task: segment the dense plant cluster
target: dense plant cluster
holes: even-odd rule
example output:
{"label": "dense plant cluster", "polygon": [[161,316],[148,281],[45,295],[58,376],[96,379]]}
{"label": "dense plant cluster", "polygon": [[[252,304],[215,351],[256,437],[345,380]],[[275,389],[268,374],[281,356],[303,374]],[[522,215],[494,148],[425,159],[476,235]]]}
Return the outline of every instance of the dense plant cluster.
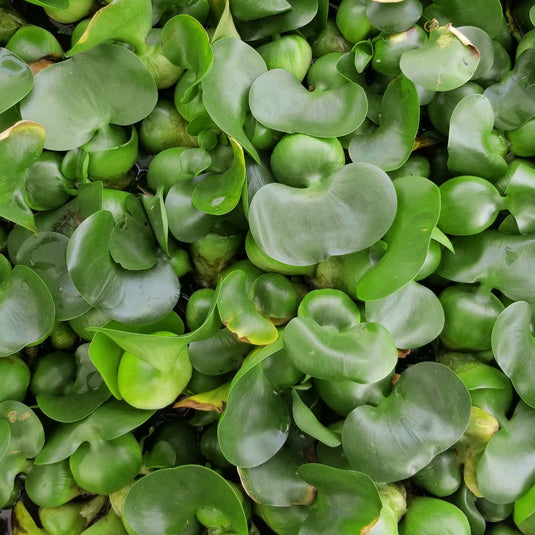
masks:
{"label": "dense plant cluster", "polygon": [[532,0],[261,0],[0,0],[0,508],[12,510],[12,533],[39,535],[205,535],[274,533],[278,535],[510,535],[535,533],[535,345],[531,332],[535,282],[535,10]]}

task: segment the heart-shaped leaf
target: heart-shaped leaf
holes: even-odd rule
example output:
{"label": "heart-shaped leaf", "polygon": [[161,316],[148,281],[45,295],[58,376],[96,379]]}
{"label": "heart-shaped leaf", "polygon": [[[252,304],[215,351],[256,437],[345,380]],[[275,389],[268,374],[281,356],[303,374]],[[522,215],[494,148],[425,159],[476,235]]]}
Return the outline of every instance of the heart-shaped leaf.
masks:
{"label": "heart-shaped leaf", "polygon": [[4,454],[0,456],[0,506],[3,507],[7,505],[13,491],[16,476],[27,469],[27,460],[36,457],[42,449],[44,442],[44,431],[40,420],[30,408],[21,402],[8,400],[0,403],[0,422],[8,422],[0,424],[0,442],[3,446]]}
{"label": "heart-shaped leaf", "polygon": [[457,105],[452,113],[449,131],[448,146],[448,167],[451,171],[461,175],[471,175],[480,176],[494,182],[503,177],[507,170],[507,163],[504,158],[505,150],[503,144],[493,131],[494,119],[494,113],[490,100],[483,95],[473,94],[462,99]]}
{"label": "heart-shaped leaf", "polygon": [[[157,89],[153,78],[137,57],[123,46],[104,44],[43,70],[36,76],[33,91],[21,104],[21,113],[23,118],[36,121],[42,124],[46,131],[45,148],[53,150],[67,150],[76,148],[88,142],[98,130],[111,124],[130,125],[141,120],[151,112],[157,102]],[[93,97],[100,94],[99,100]],[[46,100],[47,106],[41,105]]]}
{"label": "heart-shaped leaf", "polygon": [[348,415],[343,428],[342,443],[346,456],[355,469],[360,469],[378,482],[393,482],[410,477],[427,465],[437,455],[457,442],[463,434],[469,422],[471,405],[470,396],[461,380],[445,366],[432,362],[423,362],[408,368],[401,376],[392,393],[375,407],[367,406],[358,407]]}
{"label": "heart-shaped leaf", "polygon": [[312,92],[307,91],[299,82],[292,73],[284,69],[273,69],[258,77],[252,85],[249,97],[249,104],[253,115],[262,124],[274,130],[290,133],[300,133],[318,137],[339,137],[350,133],[357,129],[365,119],[367,111],[367,100],[364,90],[358,85],[349,82],[330,89],[317,89]]}
{"label": "heart-shaped leaf", "polygon": [[311,503],[315,496],[314,488],[297,476],[297,470],[303,463],[302,457],[295,452],[287,448],[283,448],[266,462],[253,468],[237,468],[243,488],[252,499],[263,504],[280,507],[289,507],[295,505],[306,505]]}
{"label": "heart-shaped leaf", "polygon": [[535,356],[535,340],[533,339],[531,327],[532,311],[530,305],[524,301],[518,301],[508,306],[497,318],[492,333],[492,345],[493,353],[498,364],[512,382],[516,391],[524,402],[531,407],[535,409],[535,394],[532,382]]}
{"label": "heart-shaped leaf", "polygon": [[[328,178],[306,188],[293,188],[282,184],[272,183],[261,188],[254,197],[250,207],[249,219],[250,229],[255,241],[269,256],[281,262],[296,266],[303,266],[315,264],[330,256],[341,255],[365,249],[379,240],[389,228],[395,216],[396,201],[395,190],[391,180],[385,173],[374,165],[363,163],[355,163],[344,166]],[[307,233],[303,235],[302,228],[308,228]]]}
{"label": "heart-shaped leaf", "polygon": [[432,182],[424,177],[406,176],[393,181],[397,196],[397,203],[398,207],[394,221],[384,238],[387,244],[387,251],[377,264],[364,274],[357,286],[357,295],[361,300],[368,301],[385,298],[403,287],[417,275],[425,261],[432,235],[432,231],[437,224],[440,212],[440,193],[438,187]]}
{"label": "heart-shaped leaf", "polygon": [[33,213],[26,202],[24,184],[26,171],[33,163],[37,161],[43,149],[45,141],[45,131],[41,125],[30,121],[20,121],[0,134],[0,161],[1,165],[0,176],[0,216],[35,232],[35,225]]}
{"label": "heart-shaped leaf", "polygon": [[0,356],[5,356],[13,354],[29,344],[39,341],[47,336],[53,328],[55,313],[54,301],[46,285],[40,277],[30,268],[22,265],[14,266],[10,274],[0,282]]}
{"label": "heart-shaped leaf", "polygon": [[535,442],[534,437],[535,411],[520,401],[517,406],[511,419],[502,423],[502,427],[490,440],[478,464],[476,472],[477,480],[482,495],[487,499],[496,504],[509,504],[519,498],[529,490],[535,483]]}
{"label": "heart-shaped leaf", "polygon": [[266,66],[264,60],[254,49],[238,39],[232,38],[222,38],[212,45],[214,61],[212,69],[204,78],[202,82],[203,94],[203,102],[210,116],[220,129],[233,138],[258,162],[260,162],[258,153],[244,132],[244,124],[249,107],[249,92],[251,85],[257,77],[266,72]]}
{"label": "heart-shaped leaf", "polygon": [[535,300],[535,285],[530,273],[530,267],[535,257],[535,240],[531,237],[504,234],[494,230],[487,230],[475,236],[461,237],[452,239],[456,254],[445,252],[439,274],[452,281],[470,283],[479,282],[490,288],[496,288],[512,300]]}
{"label": "heart-shaped leaf", "polygon": [[226,409],[218,423],[218,439],[221,450],[226,458],[235,466],[250,468],[261,465],[273,457],[282,447],[286,441],[290,428],[290,414],[286,403],[265,372],[266,361],[270,359],[276,360],[283,349],[281,339],[256,351],[247,359],[232,381],[228,396]]}
{"label": "heart-shaped leaf", "polygon": [[441,304],[435,293],[426,287],[413,281],[411,281],[401,289],[385,298],[366,302],[365,306],[366,312],[366,319],[371,322],[382,324],[391,334],[397,347],[402,349],[417,348],[430,343],[438,337],[444,327],[444,312]]}
{"label": "heart-shaped leaf", "polygon": [[315,487],[317,491],[316,499],[310,508],[310,513],[298,531],[298,535],[337,535],[341,533],[367,533],[374,526],[378,519],[382,504],[375,483],[366,475],[359,472],[334,468],[316,463],[303,464],[298,470],[298,474],[307,482]]}
{"label": "heart-shaped leaf", "polygon": [[420,109],[418,95],[413,83],[402,75],[388,85],[383,97],[381,108],[379,126],[370,132],[366,132],[361,134],[357,131],[351,138],[349,145],[350,158],[355,162],[371,162],[386,171],[391,171],[402,166],[409,157],[413,148],[419,124]]}
{"label": "heart-shaped leaf", "polygon": [[225,517],[233,531],[238,535],[247,535],[248,531],[246,517],[241,502],[232,486],[216,472],[203,466],[186,465],[156,471],[138,480],[129,491],[125,501],[125,517],[132,532],[138,535],[160,535],[164,533],[182,533],[192,521],[197,513],[204,508],[212,508]]}
{"label": "heart-shaped leaf", "polygon": [[[67,266],[74,285],[85,300],[93,306],[96,306],[111,318],[128,323],[150,323],[167,315],[173,308],[178,300],[180,289],[179,282],[171,266],[160,257],[155,267],[149,270],[137,271],[125,270],[113,261],[109,254],[110,242],[115,223],[111,213],[103,210],[95,213],[88,218],[77,228],[70,241],[67,250]],[[145,312],[140,315],[141,309]],[[146,306],[149,301],[151,306]]]}
{"label": "heart-shaped leaf", "polygon": [[300,305],[298,317],[291,320],[286,327],[283,334],[285,347],[290,361],[300,370],[316,378],[332,380],[352,380],[362,383],[373,383],[382,379],[391,372],[397,361],[397,352],[393,339],[385,328],[375,323],[360,323],[357,306],[342,292],[337,290],[316,290],[308,293]]}
{"label": "heart-shaped leaf", "polygon": [[470,80],[477,68],[480,58],[480,54],[476,47],[461,33],[450,24],[441,27],[436,22],[430,28],[429,40],[423,47],[404,52],[400,59],[400,68],[404,75],[417,85],[432,91],[448,91],[458,88]]}
{"label": "heart-shaped leaf", "polygon": [[34,81],[34,77],[29,65],[8,49],[0,48],[0,114],[11,108],[22,99],[31,91]]}

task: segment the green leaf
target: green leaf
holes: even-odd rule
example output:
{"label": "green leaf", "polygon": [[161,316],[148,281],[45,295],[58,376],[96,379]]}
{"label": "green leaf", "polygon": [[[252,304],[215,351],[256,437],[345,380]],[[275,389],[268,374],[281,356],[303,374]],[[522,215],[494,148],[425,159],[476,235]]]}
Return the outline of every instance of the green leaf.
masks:
{"label": "green leaf", "polygon": [[113,40],[132,44],[138,53],[142,52],[144,47],[147,36],[152,27],[152,10],[150,0],[113,0],[97,11],[93,16],[84,32],[67,53],[67,57],[86,51],[100,44]]}
{"label": "green leaf", "polygon": [[30,268],[22,265],[14,266],[9,276],[0,282],[0,356],[11,355],[26,346],[45,338],[53,328],[55,313],[54,303],[51,295],[47,287],[40,277]]}
{"label": "green leaf", "polygon": [[39,124],[28,121],[20,121],[0,134],[0,216],[8,220],[18,224],[31,231],[35,231],[35,223],[33,214],[26,202],[24,184],[26,171],[39,157],[42,152],[45,141],[45,129]]}
{"label": "green leaf", "polygon": [[286,12],[292,9],[292,6],[285,0],[270,0],[263,2],[260,4],[252,0],[230,0],[230,6],[235,17],[240,20],[245,21],[254,20],[275,15]]}
{"label": "green leaf", "polygon": [[[157,102],[157,89],[153,78],[138,58],[124,47],[110,44],[103,44],[84,53],[78,54],[68,60],[50,66],[36,75],[33,91],[21,104],[21,114],[25,119],[34,120],[42,124],[46,131],[45,148],[53,150],[67,150],[76,148],[88,142],[98,130],[111,124],[130,125],[141,120],[151,112]],[[47,102],[47,106],[43,106],[42,102]],[[101,95],[97,100],[94,95]]]}
{"label": "green leaf", "polygon": [[[241,23],[237,22],[237,28],[243,40],[248,41],[257,41],[270,36],[284,33],[301,28],[312,22],[318,11],[318,0],[286,0],[291,7],[288,11],[275,15],[264,17],[259,21],[255,20],[249,22],[245,21]],[[260,5],[255,1],[256,6]]]}
{"label": "green leaf", "polygon": [[475,236],[461,237],[452,240],[456,253],[452,254],[446,251],[443,257],[443,262],[438,272],[442,276],[452,281],[470,283],[479,282],[490,288],[497,289],[512,300],[535,300],[535,282],[531,276],[530,267],[535,257],[535,239],[531,237],[503,234],[495,230],[487,230]]}
{"label": "green leaf", "polygon": [[448,18],[454,25],[458,26],[467,25],[476,26],[486,31],[491,38],[497,37],[503,27],[504,18],[502,5],[499,0],[474,0],[468,3],[461,0],[435,0],[434,3],[444,9]]}
{"label": "green leaf", "polygon": [[535,483],[535,439],[533,430],[535,429],[535,411],[520,401],[517,406],[511,419],[502,423],[501,429],[493,435],[486,448],[477,467],[476,474],[480,490],[484,497],[496,504],[508,504],[518,499],[530,489]]}
{"label": "green leaf", "polygon": [[535,351],[535,341],[532,335],[531,321],[532,313],[530,305],[524,301],[518,301],[508,306],[497,318],[492,333],[492,345],[493,353],[498,364],[512,382],[516,391],[524,402],[531,407],[535,409],[535,392],[533,386]]}
{"label": "green leaf", "polygon": [[[305,266],[315,264],[330,256],[341,255],[366,249],[379,240],[389,228],[394,218],[396,203],[394,187],[389,177],[377,167],[367,163],[353,163],[343,167],[324,180],[306,188],[295,188],[275,183],[265,185],[256,193],[250,206],[249,221],[251,232],[256,243],[271,257],[281,262],[296,266]],[[307,233],[301,232],[306,227]]]}
{"label": "green leaf", "polygon": [[534,102],[535,88],[534,78],[535,54],[535,48],[528,48],[518,58],[513,68],[505,75],[503,79],[487,88],[484,93],[491,103],[496,116],[495,127],[504,130],[510,130],[520,127],[528,120],[535,116],[535,106]]}
{"label": "green leaf", "polygon": [[471,406],[470,396],[462,382],[453,372],[444,366],[433,362],[423,362],[414,365],[405,370],[396,384],[392,393],[375,407],[369,406],[358,407],[349,414],[343,428],[342,443],[346,456],[354,468],[361,470],[376,481],[388,483],[410,477],[427,465],[435,456],[451,447],[461,438],[469,422]]}
{"label": "green leaf", "polygon": [[275,130],[290,133],[301,133],[319,137],[338,137],[351,133],[361,125],[367,114],[367,101],[365,92],[360,86],[349,82],[334,88],[308,91],[302,86],[292,73],[284,69],[273,69],[258,77],[252,85],[249,97],[249,104],[253,115],[262,125]]}
{"label": "green leaf", "polygon": [[431,27],[428,42],[422,47],[403,53],[400,59],[400,67],[402,72],[415,84],[432,91],[449,91],[461,86],[470,80],[477,68],[480,57],[479,51],[454,27],[449,24],[441,27]]}
{"label": "green leaf", "polygon": [[258,350],[245,360],[240,370],[233,379],[228,396],[226,409],[218,423],[218,440],[223,455],[235,466],[250,468],[261,465],[273,457],[282,447],[286,441],[290,428],[290,414],[286,403],[264,371],[265,366],[269,364],[269,359],[276,361],[282,352],[282,342],[280,339],[275,342]]}
{"label": "green leaf", "polygon": [[356,161],[372,163],[386,171],[391,171],[397,169],[403,165],[409,157],[413,148],[419,124],[420,107],[417,93],[413,83],[401,75],[388,85],[383,97],[380,115],[380,124],[370,132],[357,132],[350,138],[349,151],[352,161]]}
{"label": "green leaf", "polygon": [[239,143],[251,156],[255,161],[259,162],[259,155],[244,131],[244,124],[249,107],[248,96],[251,85],[255,79],[266,71],[266,65],[261,56],[251,47],[236,38],[224,38],[219,40],[212,45],[214,60],[212,70],[202,79],[203,97],[203,102],[210,116],[220,129]]}
{"label": "green leaf", "polygon": [[373,481],[365,474],[353,471],[334,468],[316,463],[303,464],[298,470],[298,475],[317,489],[317,498],[310,508],[310,512],[300,528],[298,535],[337,535],[343,533],[366,533],[377,522],[382,505],[377,489]]}
{"label": "green leaf", "polygon": [[202,181],[197,184],[192,193],[192,203],[194,207],[203,212],[214,215],[221,215],[231,212],[237,205],[241,197],[243,186],[246,176],[245,158],[241,147],[234,139],[228,138],[232,147],[234,158],[231,167],[221,174],[206,175]]}
{"label": "green leaf", "polygon": [[295,505],[306,505],[311,503],[315,496],[314,488],[301,479],[297,474],[297,470],[303,463],[303,458],[297,453],[288,448],[283,448],[266,462],[253,468],[237,468],[243,488],[254,501],[268,505],[280,507],[289,507]]}
{"label": "green leaf", "polygon": [[514,217],[520,233],[525,234],[535,232],[535,220],[533,212],[533,200],[535,181],[535,168],[523,161],[519,159],[510,166],[508,174],[512,171],[512,174],[505,190],[505,206],[511,213]]}
{"label": "green leaf", "polygon": [[195,77],[182,97],[183,101],[191,100],[193,88],[199,84],[211,69],[213,62],[213,55],[208,34],[201,24],[194,18],[188,15],[178,15],[167,21],[162,32],[161,44],[163,54],[176,65],[194,73]]}
{"label": "green leaf", "polygon": [[363,383],[374,383],[384,378],[393,370],[398,358],[397,352],[393,339],[382,325],[371,323],[359,323],[359,317],[350,318],[340,312],[356,309],[356,305],[342,292],[337,290],[316,290],[308,293],[300,305],[298,317],[291,320],[286,327],[283,334],[285,348],[291,363],[303,372],[316,378],[332,380],[351,380]]}
{"label": "green leaf", "polygon": [[234,270],[221,281],[221,291],[217,306],[223,323],[239,340],[256,345],[267,345],[278,339],[278,332],[274,324],[262,315],[257,309],[253,300],[249,298],[246,286],[246,276],[241,270]]}
{"label": "green leaf", "polygon": [[402,349],[417,348],[425,345],[436,339],[442,331],[444,324],[444,312],[439,300],[435,293],[426,287],[412,281],[401,289],[385,298],[366,302],[365,307],[367,320],[383,325],[391,334],[397,347]]}
{"label": "green leaf", "polygon": [[471,175],[480,176],[489,180],[495,182],[504,176],[507,170],[507,163],[504,158],[506,150],[504,144],[493,131],[493,127],[495,118],[491,103],[485,95],[474,94],[465,97],[456,106],[451,117],[448,142],[448,168],[453,172],[460,175]]}
{"label": "green leaf", "polygon": [[96,306],[111,318],[128,323],[151,323],[169,313],[174,307],[178,299],[180,291],[179,282],[171,266],[160,258],[152,269],[141,271],[129,271],[122,268],[113,261],[109,253],[110,241],[115,224],[111,212],[99,211],[87,218],[74,232],[67,249],[67,265],[72,282],[85,300],[93,306]]}
{"label": "green leaf", "polygon": [[29,65],[9,50],[0,47],[0,114],[11,108],[26,96],[32,89],[34,82],[34,77]]}
{"label": "green leaf", "polygon": [[168,234],[169,230],[168,225],[168,220],[163,197],[163,187],[162,185],[154,196],[144,195],[141,196],[141,200],[150,224],[159,245],[165,254],[169,256],[169,251]]}
{"label": "green leaf", "polygon": [[393,223],[384,238],[387,244],[387,251],[377,264],[364,274],[357,286],[357,296],[364,301],[371,301],[377,299],[382,299],[402,288],[414,278],[424,264],[431,239],[433,229],[436,225],[440,214],[440,193],[438,187],[432,182],[424,177],[412,176],[405,176],[394,181],[394,185],[397,195],[397,212]]}
{"label": "green leaf", "polygon": [[63,321],[75,318],[88,311],[92,307],[81,296],[73,285],[68,273],[66,263],[66,252],[69,240],[65,235],[55,232],[43,231],[36,236],[32,236],[26,239],[17,250],[16,263],[28,266],[39,275],[49,290],[54,301],[56,313],[56,320]]}
{"label": "green leaf", "polygon": [[246,516],[241,502],[232,486],[221,476],[209,468],[193,465],[185,465],[177,467],[159,470],[143,477],[134,484],[127,495],[125,503],[125,519],[136,535],[160,535],[166,533],[181,533],[194,518],[197,512],[203,508],[214,508],[227,519],[230,526],[237,535],[248,535]]}
{"label": "green leaf", "polygon": [[419,19],[422,13],[422,3],[418,0],[406,0],[386,1],[375,0],[368,3],[366,10],[366,15],[369,20],[375,27],[384,32],[390,34],[399,33],[407,30],[413,26]]}
{"label": "green leaf", "polygon": [[27,459],[31,459],[38,455],[42,448],[45,440],[43,427],[39,419],[31,409],[22,402],[8,400],[0,403],[0,421],[5,423],[0,424],[0,441],[3,445],[4,454],[0,456],[0,506],[5,507],[8,503],[14,488],[15,479],[18,474],[27,471]]}
{"label": "green leaf", "polygon": [[292,389],[292,412],[295,423],[299,429],[324,444],[330,447],[336,447],[341,444],[340,437],[335,433],[323,425],[317,418],[311,410],[301,399],[296,389]]}

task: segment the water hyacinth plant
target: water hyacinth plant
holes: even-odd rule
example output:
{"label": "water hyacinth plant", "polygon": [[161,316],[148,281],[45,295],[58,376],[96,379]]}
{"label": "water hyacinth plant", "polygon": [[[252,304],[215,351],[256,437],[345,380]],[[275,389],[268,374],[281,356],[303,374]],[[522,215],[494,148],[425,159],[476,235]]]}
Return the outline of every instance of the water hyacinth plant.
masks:
{"label": "water hyacinth plant", "polygon": [[535,344],[532,332],[535,296],[535,6],[531,0],[93,0],[0,0],[0,532],[16,535],[532,535],[535,531]]}

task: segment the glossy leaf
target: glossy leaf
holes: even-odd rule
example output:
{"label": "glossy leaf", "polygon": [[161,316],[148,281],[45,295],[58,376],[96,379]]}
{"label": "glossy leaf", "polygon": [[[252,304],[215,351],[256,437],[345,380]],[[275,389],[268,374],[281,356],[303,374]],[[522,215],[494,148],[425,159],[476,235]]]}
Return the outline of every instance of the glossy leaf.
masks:
{"label": "glossy leaf", "polygon": [[401,289],[385,298],[366,302],[365,307],[367,320],[384,326],[391,334],[397,347],[405,349],[421,347],[435,340],[442,331],[444,324],[444,311],[435,293],[426,287],[412,281]]}
{"label": "glossy leaf", "polygon": [[35,237],[28,237],[17,250],[17,262],[32,268],[46,284],[53,298],[56,312],[56,319],[60,321],[72,319],[79,316],[90,309],[91,305],[84,300],[73,285],[68,273],[66,263],[66,252],[69,240],[65,235],[59,233],[45,231],[40,233]]}
{"label": "glossy leaf", "polygon": [[[345,166],[323,181],[307,188],[294,188],[281,184],[269,184],[261,188],[254,197],[250,207],[249,219],[250,229],[255,241],[269,256],[283,263],[298,266],[313,265],[330,256],[345,254],[365,249],[379,240],[389,228],[394,218],[396,205],[395,192],[392,182],[384,172],[371,164],[355,163]],[[302,233],[301,228],[308,228],[306,235]]]}
{"label": "glossy leaf", "polygon": [[366,16],[375,27],[382,31],[390,34],[403,32],[413,26],[419,19],[422,12],[422,3],[418,0],[398,0],[395,2],[386,2],[378,0],[374,0],[368,3],[366,10]]}
{"label": "glossy leaf", "polygon": [[374,164],[386,171],[390,171],[401,167],[411,154],[419,124],[419,114],[420,110],[418,95],[413,83],[401,75],[388,85],[383,97],[380,115],[380,123],[378,127],[369,132],[362,133],[356,132],[351,138],[349,145],[350,158],[355,162],[366,162]]}
{"label": "glossy leaf", "polygon": [[367,110],[367,102],[364,90],[356,84],[347,83],[331,89],[317,89],[312,92],[307,91],[290,72],[283,69],[273,69],[258,77],[252,85],[249,97],[249,104],[253,115],[262,124],[272,129],[288,133],[300,133],[318,137],[338,137],[351,133],[363,123]]}
{"label": "glossy leaf", "polygon": [[[88,218],[77,228],[67,248],[67,266],[73,283],[84,299],[92,305],[97,307],[113,319],[129,323],[151,323],[169,313],[175,305],[179,296],[180,286],[172,267],[162,259],[158,259],[156,266],[150,270],[138,271],[131,271],[123,269],[112,260],[109,254],[110,241],[114,225],[113,215],[106,211],[99,211]],[[147,302],[151,303],[150,307],[145,306]],[[146,311],[140,316],[140,310]]]}
{"label": "glossy leaf", "polygon": [[503,145],[493,130],[494,120],[494,113],[490,101],[483,95],[473,94],[462,99],[453,111],[450,124],[448,144],[448,167],[453,173],[480,176],[494,182],[503,177],[507,170],[507,163],[504,158],[505,152]]}
{"label": "glossy leaf", "polygon": [[45,141],[45,131],[41,125],[30,121],[20,121],[0,134],[0,161],[2,165],[0,172],[0,216],[35,232],[35,225],[33,213],[26,202],[24,184],[26,171],[33,163],[37,161],[43,149]]}
{"label": "glossy leaf", "polygon": [[7,422],[0,425],[0,441],[3,445],[4,452],[0,459],[0,506],[6,506],[10,498],[14,488],[15,479],[18,474],[27,470],[27,459],[31,459],[38,455],[44,444],[44,432],[41,422],[32,409],[20,402],[8,400],[0,403],[0,421]]}
{"label": "glossy leaf", "polygon": [[301,465],[297,473],[306,481],[314,486],[317,491],[317,496],[306,519],[299,530],[298,535],[336,535],[342,533],[366,533],[377,522],[382,505],[377,489],[373,481],[365,474],[349,470],[342,470],[315,463]]}
{"label": "glossy leaf", "polygon": [[[53,150],[67,150],[76,148],[88,142],[98,130],[111,124],[130,125],[146,117],[154,107],[157,99],[157,89],[153,78],[136,56],[125,48],[117,45],[103,44],[84,53],[78,54],[70,59],[51,66],[36,75],[34,87],[31,93],[21,104],[21,113],[23,118],[36,121],[42,124],[46,131],[45,148]],[[96,94],[102,95],[100,99],[92,98]],[[47,101],[47,106],[42,106],[43,101]]]}
{"label": "glossy leaf", "polygon": [[276,359],[282,348],[282,342],[278,340],[272,344],[259,349],[249,357],[232,381],[227,401],[227,407],[218,423],[218,439],[221,450],[226,458],[235,466],[250,468],[261,465],[273,457],[282,447],[286,441],[290,427],[290,414],[286,403],[264,372],[267,358]]}
{"label": "glossy leaf", "polygon": [[169,232],[167,214],[165,210],[165,206],[163,196],[163,185],[154,196],[142,195],[141,200],[150,224],[159,246],[169,256],[169,251],[168,234]]}
{"label": "glossy leaf", "polygon": [[188,101],[192,96],[193,88],[199,84],[211,69],[213,61],[213,55],[207,32],[196,19],[188,15],[177,15],[168,21],[163,28],[161,43],[163,54],[176,65],[194,73],[195,77],[183,95],[181,100]]}
{"label": "glossy leaf", "polygon": [[297,474],[297,470],[303,463],[302,457],[288,448],[283,448],[266,462],[253,468],[237,468],[243,488],[251,498],[257,502],[268,505],[280,507],[289,507],[295,505],[308,505],[314,500],[315,494],[314,488],[301,479]]}
{"label": "glossy leaf", "polygon": [[384,327],[375,323],[359,323],[358,316],[352,319],[340,315],[340,311],[344,309],[350,310],[357,307],[345,294],[336,290],[317,290],[308,294],[300,305],[298,318],[291,319],[283,333],[285,347],[290,361],[300,370],[316,378],[332,380],[352,380],[362,383],[373,383],[382,379],[391,372],[397,361],[397,352],[393,339]]}
{"label": "glossy leaf", "polygon": [[261,22],[257,21],[244,22],[237,25],[239,33],[244,40],[249,41],[255,41],[277,34],[282,34],[289,31],[299,29],[312,22],[318,11],[319,4],[318,0],[286,0],[291,7],[291,9],[282,13],[262,18]]}
{"label": "glossy leaf", "polygon": [[230,168],[221,174],[207,175],[197,184],[192,193],[192,203],[194,207],[203,212],[214,215],[222,215],[230,212],[236,207],[241,197],[243,186],[246,176],[246,170],[243,150],[239,144],[231,138],[228,138],[232,147],[234,157],[233,162]]}
{"label": "glossy leaf", "polygon": [[53,299],[47,287],[41,278],[29,267],[20,265],[14,267],[8,277],[0,282],[0,356],[10,355],[30,344],[39,341],[47,336],[53,327],[55,311]]}
{"label": "glossy leaf", "polygon": [[470,80],[477,68],[480,57],[479,51],[454,27],[449,24],[441,27],[431,27],[428,42],[425,46],[403,53],[400,60],[400,66],[402,73],[415,84],[432,91],[449,91],[461,86]]}
{"label": "glossy leaf", "polygon": [[193,465],[186,465],[177,467],[159,470],[142,478],[133,485],[128,494],[125,503],[125,517],[134,534],[155,535],[181,533],[193,519],[198,511],[206,507],[215,509],[227,519],[229,525],[237,535],[248,535],[247,520],[241,503],[233,487],[221,476],[209,468]]}
{"label": "glossy leaf", "polygon": [[468,283],[480,282],[489,288],[494,288],[499,290],[509,298],[515,300],[535,300],[535,285],[530,273],[530,267],[535,254],[535,242],[534,238],[503,234],[494,230],[487,230],[475,236],[453,238],[453,243],[455,250],[455,254],[445,252],[439,274],[449,280]]}
{"label": "glossy leaf", "polygon": [[532,335],[531,324],[532,311],[530,305],[524,301],[519,301],[510,305],[498,316],[492,332],[492,348],[497,363],[513,383],[515,389],[525,403],[535,409],[535,394],[532,382],[533,373],[531,369],[535,358],[535,342]]}
{"label": "glossy leaf", "polygon": [[484,94],[489,100],[496,116],[495,127],[505,130],[511,130],[520,127],[528,120],[535,116],[533,75],[535,62],[535,49],[529,48],[520,55],[511,71],[499,82],[486,89]]}
{"label": "glossy leaf", "polygon": [[476,474],[480,490],[485,498],[497,504],[508,504],[518,499],[534,485],[535,479],[535,453],[533,432],[535,419],[535,411],[520,401],[511,419],[503,423],[501,428],[490,440],[477,467]]}
{"label": "glossy leaf", "polygon": [[408,176],[397,179],[393,184],[396,190],[398,207],[394,221],[384,238],[388,246],[385,254],[374,267],[365,273],[357,286],[357,295],[361,300],[369,301],[386,297],[403,287],[415,277],[424,264],[433,230],[438,221],[440,210],[440,195],[438,187],[431,181],[422,177]]}
{"label": "glossy leaf", "polygon": [[113,0],[97,11],[93,16],[84,32],[67,53],[68,57],[88,50],[100,44],[113,40],[132,44],[138,53],[142,51],[145,45],[145,41],[152,25],[152,12],[150,0]]}
{"label": "glossy leaf", "polygon": [[259,163],[258,153],[244,132],[244,124],[249,107],[248,98],[250,88],[255,79],[266,71],[265,63],[261,56],[251,47],[236,38],[224,38],[219,40],[212,45],[214,60],[212,69],[205,77],[202,82],[204,104],[210,116],[220,129],[233,138]]}
{"label": "glossy leaf", "polygon": [[3,113],[21,100],[31,91],[34,81],[34,77],[29,65],[8,49],[0,48],[0,113]]}
{"label": "glossy leaf", "polygon": [[250,0],[231,0],[230,4],[234,15],[237,19],[245,21],[258,19],[283,13],[292,9],[292,6],[285,0],[270,0],[260,5]]}
{"label": "glossy leaf", "polygon": [[520,160],[517,164],[513,163],[508,171],[512,173],[504,192],[506,196],[505,201],[505,206],[511,213],[514,217],[519,230],[523,234],[531,233],[535,232],[535,220],[533,212],[533,200],[535,181],[535,169],[525,162]]}
{"label": "glossy leaf", "polygon": [[407,478],[422,469],[438,454],[454,445],[463,434],[469,422],[471,405],[469,393],[459,378],[445,366],[431,362],[424,362],[415,365],[404,371],[391,394],[375,407],[367,406],[358,407],[346,418],[342,436],[342,444],[347,457],[354,468],[361,470],[380,482],[391,482]]}

